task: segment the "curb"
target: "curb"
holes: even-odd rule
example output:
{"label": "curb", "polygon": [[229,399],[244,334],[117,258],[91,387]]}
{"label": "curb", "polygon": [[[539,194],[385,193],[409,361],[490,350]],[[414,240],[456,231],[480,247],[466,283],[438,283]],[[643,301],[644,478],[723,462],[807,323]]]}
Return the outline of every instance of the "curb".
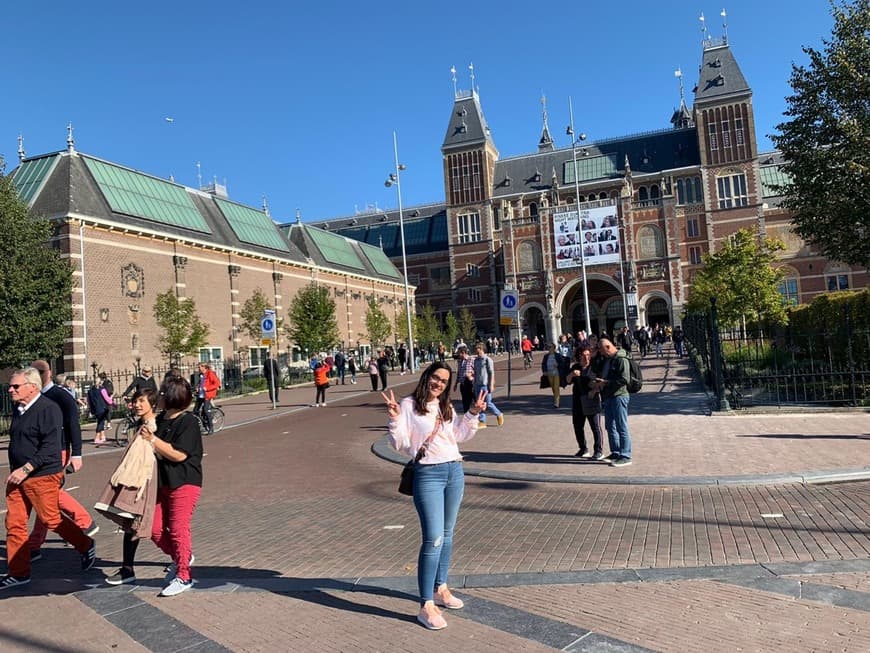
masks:
{"label": "curb", "polygon": [[[516,481],[557,483],[658,486],[673,486],[760,485],[805,484],[820,484],[861,481],[870,479],[870,466],[838,470],[791,472],[770,474],[725,476],[678,476],[674,477],[660,476],[623,477],[581,476],[515,471],[501,471],[465,464],[464,470],[465,475],[474,477]],[[409,458],[395,451],[389,444],[389,435],[384,435],[372,444],[371,451],[379,458],[398,465],[405,465]]]}

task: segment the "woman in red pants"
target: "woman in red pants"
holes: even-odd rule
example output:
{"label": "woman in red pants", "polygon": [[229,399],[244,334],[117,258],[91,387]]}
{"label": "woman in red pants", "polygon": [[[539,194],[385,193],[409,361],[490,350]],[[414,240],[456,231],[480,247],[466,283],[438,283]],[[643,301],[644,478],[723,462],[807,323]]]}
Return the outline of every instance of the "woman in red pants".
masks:
{"label": "woman in red pants", "polygon": [[199,424],[195,416],[188,411],[192,398],[192,389],[184,378],[169,378],[161,389],[163,413],[157,418],[157,432],[152,434],[148,429],[142,429],[138,435],[151,443],[158,458],[158,476],[157,503],[153,521],[152,539],[159,548],[172,557],[173,563],[169,566],[166,578],[168,585],[161,591],[160,596],[174,596],[191,588],[193,584],[190,566],[194,559],[191,542],[191,520],[201,492],[203,443]]}

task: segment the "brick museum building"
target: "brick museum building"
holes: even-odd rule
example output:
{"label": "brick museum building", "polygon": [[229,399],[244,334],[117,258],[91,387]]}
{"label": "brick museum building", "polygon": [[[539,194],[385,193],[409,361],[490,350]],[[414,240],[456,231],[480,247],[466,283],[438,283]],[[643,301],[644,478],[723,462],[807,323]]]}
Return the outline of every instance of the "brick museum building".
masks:
{"label": "brick museum building", "polygon": [[[88,379],[97,371],[132,370],[144,365],[167,366],[156,345],[160,335],[153,312],[155,296],[173,289],[178,297],[193,298],[199,317],[210,327],[209,344],[200,350],[198,359],[212,362],[219,369],[261,367],[267,348],[240,328],[240,308],[259,288],[280,317],[286,317],[295,292],[313,282],[327,287],[334,302],[342,347],[367,349],[365,318],[369,302],[373,299],[394,323],[405,304],[405,280],[381,249],[298,222],[281,231],[264,209],[256,209],[231,201],[219,184],[196,190],[76,151],[70,127],[66,151],[28,158],[19,145],[20,164],[11,174],[19,195],[33,213],[56,223],[55,245],[74,268],[73,317],[62,357],[55,364],[56,371]],[[278,333],[277,352],[283,362],[303,361],[307,354]],[[189,367],[195,356],[183,361]]]}
{"label": "brick museum building", "polygon": [[[681,88],[680,107],[671,115],[668,129],[588,143],[576,134],[571,147],[555,148],[544,105],[541,138],[532,152],[500,159],[476,91],[456,91],[442,146],[445,202],[404,208],[403,215],[409,280],[417,289],[417,307],[429,302],[440,317],[460,306],[474,311],[481,335],[499,334],[499,295],[505,287],[519,291],[519,327],[527,334],[551,340],[557,334],[585,329],[587,303],[591,328],[595,333],[634,324],[678,324],[703,256],[743,227],[784,241],[777,265],[785,271],[780,291],[788,304],[806,303],[822,292],[866,287],[867,271],[822,258],[792,232],[788,214],[780,207],[774,186],[785,181],[778,152],[758,153],[751,90],[726,39],[704,40],[693,106],[688,108]],[[377,212],[316,222],[322,228],[382,248],[401,267],[397,211]]]}
{"label": "brick museum building", "polygon": [[[558,334],[586,329],[587,318],[593,332],[611,331],[623,324],[678,324],[704,253],[712,252],[740,228],[749,228],[785,242],[777,264],[785,273],[779,288],[786,303],[807,303],[820,293],[866,287],[867,271],[823,258],[792,232],[788,213],[781,208],[774,187],[785,180],[778,152],[758,153],[751,89],[726,40],[705,40],[691,109],[682,98],[666,129],[589,143],[577,134],[568,148],[555,147],[544,108],[540,140],[530,153],[500,159],[476,90],[455,92],[441,149],[444,175],[443,203],[406,207],[402,216],[409,279],[417,311],[428,302],[440,318],[465,306],[473,312],[480,336],[501,333],[499,314],[500,292],[510,288],[518,293],[519,319],[511,338],[522,332],[550,340]],[[242,368],[261,365],[265,349],[240,329],[239,308],[259,288],[285,317],[294,293],[312,281],[326,286],[335,302],[343,347],[366,349],[365,313],[373,298],[394,324],[405,304],[398,211],[375,211],[313,222],[276,225],[265,208],[252,208],[232,201],[218,184],[197,190],[76,151],[70,129],[66,151],[28,158],[19,146],[20,165],[11,173],[20,195],[34,213],[57,223],[56,245],[72,263],[77,284],[70,301],[75,312],[59,370],[90,377],[94,364],[103,369],[133,368],[139,361],[160,364],[153,310],[154,296],[169,289],[195,300],[199,315],[211,328],[209,344],[199,358]],[[290,361],[306,356],[283,337],[278,350]]]}

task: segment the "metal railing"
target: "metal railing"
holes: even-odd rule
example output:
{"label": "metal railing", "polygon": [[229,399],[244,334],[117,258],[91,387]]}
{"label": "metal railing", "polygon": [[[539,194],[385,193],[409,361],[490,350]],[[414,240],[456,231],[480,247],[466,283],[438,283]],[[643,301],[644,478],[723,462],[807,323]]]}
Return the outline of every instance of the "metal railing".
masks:
{"label": "metal railing", "polygon": [[870,406],[870,327],[863,323],[856,325],[849,311],[844,311],[840,322],[811,332],[797,332],[789,326],[781,327],[721,330],[717,323],[714,302],[709,313],[687,315],[683,321],[687,349],[713,396],[715,410],[739,409],[757,406]]}

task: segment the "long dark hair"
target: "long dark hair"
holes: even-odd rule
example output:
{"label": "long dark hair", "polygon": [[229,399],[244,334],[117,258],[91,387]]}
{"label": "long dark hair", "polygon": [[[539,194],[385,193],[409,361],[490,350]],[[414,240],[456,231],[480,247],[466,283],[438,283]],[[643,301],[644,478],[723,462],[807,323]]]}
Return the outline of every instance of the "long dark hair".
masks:
{"label": "long dark hair", "polygon": [[448,371],[449,375],[448,383],[439,397],[439,411],[444,421],[452,421],[453,417],[453,412],[452,403],[450,399],[450,393],[453,382],[453,371],[451,367],[444,362],[436,361],[423,370],[417,386],[413,394],[415,412],[420,415],[425,415],[427,412],[427,404],[429,397],[429,385],[430,379],[434,372],[441,369]]}

